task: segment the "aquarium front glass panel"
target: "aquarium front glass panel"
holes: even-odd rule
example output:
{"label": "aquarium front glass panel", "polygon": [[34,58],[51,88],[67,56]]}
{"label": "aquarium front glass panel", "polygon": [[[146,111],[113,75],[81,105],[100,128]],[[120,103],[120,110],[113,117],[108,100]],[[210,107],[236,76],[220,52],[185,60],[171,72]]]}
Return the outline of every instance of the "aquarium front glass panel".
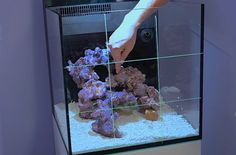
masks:
{"label": "aquarium front glass panel", "polygon": [[[127,26],[129,22],[126,15],[132,10],[124,9],[107,11],[85,14],[87,15],[79,14],[68,15],[58,13],[60,18],[61,48],[61,59],[63,80],[65,104],[54,104],[54,113],[57,113],[57,121],[59,121],[59,126],[67,126],[67,128],[60,128],[61,132],[68,134],[69,151],[73,154],[79,154],[117,150],[121,148],[129,148],[141,146],[147,146],[162,145],[166,142],[176,142],[180,141],[200,138],[201,134],[201,109],[202,95],[201,91],[202,79],[202,65],[203,51],[201,48],[201,4],[170,3],[154,12],[149,18],[144,21],[137,31],[136,40],[132,50],[125,60],[115,61],[111,55],[110,44],[118,38],[128,34],[130,30]],[[115,68],[116,64],[121,64],[121,71],[117,74]],[[68,120],[64,122],[59,120]]]}

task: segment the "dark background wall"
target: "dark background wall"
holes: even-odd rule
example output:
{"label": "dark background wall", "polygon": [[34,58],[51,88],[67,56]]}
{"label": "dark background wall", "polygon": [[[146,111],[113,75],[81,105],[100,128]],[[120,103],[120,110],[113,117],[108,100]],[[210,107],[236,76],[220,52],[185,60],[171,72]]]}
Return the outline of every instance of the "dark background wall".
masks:
{"label": "dark background wall", "polygon": [[[43,19],[42,4],[41,0],[23,0],[19,1],[9,0],[5,1],[1,0],[0,3],[0,155],[54,155],[54,148],[51,113],[48,76],[46,50]],[[235,140],[236,136],[236,106],[235,99],[236,81],[235,83],[236,75],[235,69],[236,63],[236,34],[235,30],[236,24],[234,7],[236,4],[235,0],[206,0],[206,38],[205,83],[204,127],[202,145],[202,155],[222,155],[220,154],[232,155],[236,154]]]}

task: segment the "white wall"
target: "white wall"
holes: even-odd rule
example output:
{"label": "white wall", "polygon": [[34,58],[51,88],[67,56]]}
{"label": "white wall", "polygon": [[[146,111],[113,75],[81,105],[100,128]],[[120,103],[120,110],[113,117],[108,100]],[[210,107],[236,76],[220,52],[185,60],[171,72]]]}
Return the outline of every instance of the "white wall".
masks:
{"label": "white wall", "polygon": [[235,101],[236,79],[236,33],[235,29],[236,25],[236,17],[235,19],[236,11],[235,12],[236,0],[205,0],[206,5],[205,34],[206,42],[205,53],[205,74],[204,85],[205,89],[204,98],[204,117],[203,130],[202,151],[202,155],[220,155],[224,154],[231,155],[235,155],[236,153],[235,141],[236,135],[236,105]]}
{"label": "white wall", "polygon": [[22,0],[18,1],[12,0],[1,0],[0,3],[0,71],[0,137],[0,155],[53,155],[54,153],[53,133],[52,126],[51,107],[49,89],[48,71],[45,41],[43,10],[42,0]]}

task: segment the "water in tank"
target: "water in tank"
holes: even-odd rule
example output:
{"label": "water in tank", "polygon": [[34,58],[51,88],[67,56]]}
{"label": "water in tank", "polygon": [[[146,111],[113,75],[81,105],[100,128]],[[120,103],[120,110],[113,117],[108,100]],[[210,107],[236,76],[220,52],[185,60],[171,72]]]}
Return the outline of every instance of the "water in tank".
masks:
{"label": "water in tank", "polygon": [[[161,145],[172,141],[177,142],[182,140],[199,139],[201,132],[201,118],[200,114],[202,101],[202,60],[203,56],[202,41],[202,23],[201,16],[202,6],[199,4],[171,3],[161,8],[155,8],[155,12],[147,19],[141,25],[137,30],[134,47],[129,55],[121,61],[115,61],[110,47],[111,37],[120,27],[126,23],[125,19],[137,2],[131,2],[109,3],[55,7],[48,12],[48,34],[54,104],[54,114],[67,147],[74,154],[79,154],[111,150],[136,146]],[[121,69],[117,73],[116,64],[121,64]],[[119,31],[123,33],[130,33],[127,31]]]}

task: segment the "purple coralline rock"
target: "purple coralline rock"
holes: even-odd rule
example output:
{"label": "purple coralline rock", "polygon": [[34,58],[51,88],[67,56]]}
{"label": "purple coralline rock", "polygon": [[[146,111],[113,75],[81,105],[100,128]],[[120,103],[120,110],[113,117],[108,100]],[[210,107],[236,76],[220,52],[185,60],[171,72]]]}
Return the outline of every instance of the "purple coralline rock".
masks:
{"label": "purple coralline rock", "polygon": [[154,98],[155,101],[159,102],[159,94],[157,90],[152,86],[148,86],[150,87],[146,87],[148,88],[146,89],[149,97],[152,98]]}
{"label": "purple coralline rock", "polygon": [[140,72],[142,71],[140,71],[136,68],[130,67],[126,67],[128,68],[122,68],[120,72],[116,75],[114,75],[114,79],[117,83],[119,86],[123,86],[128,87],[126,88],[130,91],[134,91],[133,90],[137,84],[141,84],[145,82],[145,75]]}
{"label": "purple coralline rock", "polygon": [[123,68],[120,73],[116,75],[114,75],[114,79],[117,83],[117,84],[121,86],[125,86],[127,84],[129,77],[124,70]]}
{"label": "purple coralline rock", "polygon": [[94,66],[99,64],[103,64],[105,65],[109,60],[109,50],[104,49],[100,49],[98,46],[94,51],[90,49],[86,50],[85,49],[84,55],[85,53],[85,57],[81,57],[73,64],[69,59],[68,64],[70,64],[66,67],[69,72],[70,76],[72,76],[73,79],[76,84],[77,84],[78,88],[81,88],[83,84],[87,81],[91,79],[98,80],[99,78],[99,77],[95,71],[93,69]]}
{"label": "purple coralline rock", "polygon": [[70,77],[71,75],[73,79],[76,84],[77,84],[78,88],[81,88],[84,83],[90,79],[98,80],[99,78],[99,77],[96,72],[95,73],[93,69],[91,68],[93,67],[86,66],[80,65],[82,66],[77,66],[70,61],[69,62],[69,66],[67,67],[69,71]]}
{"label": "purple coralline rock", "polygon": [[[119,86],[118,82],[116,81],[114,76],[112,75],[111,74],[109,78],[108,76],[105,80],[106,83],[108,88],[111,86],[111,88],[114,88]],[[110,80],[109,81],[109,79],[110,79]]]}
{"label": "purple coralline rock", "polygon": [[120,92],[108,92],[106,95],[107,98],[111,99],[113,106],[114,107],[124,106],[126,105],[135,104],[137,103],[137,99],[133,94],[132,92],[127,92],[124,90]]}
{"label": "purple coralline rock", "polygon": [[99,79],[99,77],[96,72],[95,72],[89,67],[81,67],[80,73],[79,76],[86,80],[92,79],[97,80]]}
{"label": "purple coralline rock", "polygon": [[147,109],[151,109],[157,111],[161,110],[160,109],[160,105],[158,101],[157,103],[154,99],[155,98],[151,98],[147,96],[144,96],[140,98],[139,99],[140,107],[139,105],[140,110],[142,113]]}
{"label": "purple coralline rock", "polygon": [[94,107],[93,102],[89,101],[85,102],[82,103],[80,102],[79,101],[78,106],[80,110],[79,116],[82,118],[87,119],[94,119],[91,114],[95,109],[95,105]]}
{"label": "purple coralline rock", "polygon": [[146,96],[147,95],[147,91],[146,91],[148,86],[146,84],[140,83],[136,83],[138,84],[134,85],[133,90],[134,95],[139,97]]}
{"label": "purple coralline rock", "polygon": [[93,131],[102,135],[108,137],[120,138],[121,137],[121,133],[119,133],[119,132],[116,127],[115,128],[114,122],[118,117],[118,113],[116,112],[113,113],[113,112],[109,105],[109,99],[105,99],[104,101],[102,100],[98,100],[98,109],[91,114],[92,116],[92,117],[96,118],[96,120],[93,124],[92,122],[92,129]]}
{"label": "purple coralline rock", "polygon": [[[118,113],[114,111],[117,108],[124,106],[134,105],[138,104],[139,110],[142,114],[143,113],[148,110],[156,114],[157,114],[160,109],[159,98],[159,93],[154,87],[145,85],[145,81],[146,79],[144,74],[136,68],[132,67],[122,68],[120,72],[115,75],[111,75],[105,79],[105,82],[100,81],[98,76],[94,69],[95,66],[100,64],[105,65],[109,60],[109,50],[97,48],[94,50],[89,49],[84,52],[85,56],[78,59],[74,64],[70,61],[68,61],[69,66],[67,68],[75,83],[77,84],[78,88],[82,88],[78,94],[79,99],[78,104],[80,110],[79,117],[86,119],[93,119],[96,121],[92,123],[92,130],[95,132],[107,137],[119,138],[123,136],[121,134],[118,130],[114,123],[118,118]],[[117,91],[122,89],[124,91]]]}
{"label": "purple coralline rock", "polygon": [[86,50],[85,51],[85,56],[84,58],[86,59],[87,65],[91,65],[104,64],[108,62],[109,58],[108,56],[109,52],[109,51],[105,49],[100,49],[98,46],[94,51],[90,49]]}
{"label": "purple coralline rock", "polygon": [[139,98],[140,110],[139,108],[140,112],[144,113],[143,112],[147,109],[151,109],[157,111],[161,110],[160,109],[159,93],[158,92],[154,87],[150,86],[149,86],[146,88],[147,96],[143,96]]}
{"label": "purple coralline rock", "polygon": [[92,79],[88,81],[83,85],[83,89],[81,90],[80,91],[78,95],[82,103],[83,102],[89,101],[91,100],[101,98],[104,96],[107,90],[106,87],[106,83],[99,81],[97,81],[93,79]]}
{"label": "purple coralline rock", "polygon": [[103,82],[92,79],[92,80],[87,81],[83,86],[83,88],[78,94],[80,100],[78,106],[80,109],[80,117],[82,118],[89,119],[93,119],[93,118],[90,114],[92,113],[90,112],[95,110],[95,107],[92,101],[94,99],[102,98],[105,94],[107,90],[106,89],[106,84]]}

